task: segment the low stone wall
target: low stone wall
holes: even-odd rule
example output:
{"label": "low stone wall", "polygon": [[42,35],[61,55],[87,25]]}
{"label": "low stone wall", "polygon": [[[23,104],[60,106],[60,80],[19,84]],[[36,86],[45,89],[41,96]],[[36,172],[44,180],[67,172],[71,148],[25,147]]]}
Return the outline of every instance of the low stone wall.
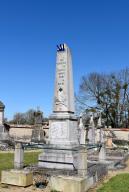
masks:
{"label": "low stone wall", "polygon": [[44,143],[45,133],[45,132],[42,127],[43,126],[37,126],[39,125],[33,126],[26,125],[28,126],[22,125],[16,125],[18,126],[14,125],[16,126],[11,126],[9,130],[9,135],[11,138],[11,139],[16,141],[28,143],[33,142],[40,142]]}
{"label": "low stone wall", "polygon": [[10,137],[15,138],[15,140],[23,141],[28,142],[32,141],[30,140],[31,138],[33,129],[28,128],[30,129],[24,128],[10,128],[9,133]]}

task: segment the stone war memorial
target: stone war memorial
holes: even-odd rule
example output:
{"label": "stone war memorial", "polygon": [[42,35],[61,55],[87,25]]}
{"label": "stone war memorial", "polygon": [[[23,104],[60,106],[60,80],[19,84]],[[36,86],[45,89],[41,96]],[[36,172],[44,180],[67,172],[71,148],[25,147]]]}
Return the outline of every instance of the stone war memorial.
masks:
{"label": "stone war memorial", "polygon": [[[76,177],[71,178],[64,176],[55,176],[51,177],[51,182],[52,188],[56,188],[54,189],[63,191],[61,190],[67,191],[69,186],[69,182],[70,182],[74,190],[70,190],[74,191],[75,182],[78,186],[78,190],[80,187],[82,182],[86,179],[87,169],[87,155],[85,146],[81,146],[78,137],[78,123],[77,118],[75,114],[74,91],[73,83],[72,64],[72,58],[71,53],[69,48],[66,44],[62,44],[58,46],[56,58],[56,69],[55,86],[53,106],[53,112],[49,118],[49,138],[47,142],[47,149],[44,149],[43,153],[39,155],[39,166],[46,168],[66,170],[77,170],[78,175],[82,177],[78,181]],[[67,184],[66,189],[63,189],[65,181]],[[61,184],[59,187],[59,182]]]}
{"label": "stone war memorial", "polygon": [[39,165],[45,167],[52,168],[71,169],[73,170],[74,168],[79,169],[79,164],[80,150],[82,150],[79,144],[78,135],[78,123],[76,115],[75,117],[74,95],[73,81],[72,66],[72,60],[71,53],[69,47],[65,44],[64,44],[59,47],[57,51],[56,64],[56,69],[55,88],[53,106],[53,113],[50,115],[49,120],[49,136],[48,143],[49,149],[45,150],[44,153],[39,156]]}
{"label": "stone war memorial", "polygon": [[[128,153],[124,151],[125,149],[113,145],[107,146],[107,141],[113,139],[113,137],[117,138],[112,130],[106,129],[102,121],[101,112],[97,114],[91,112],[88,114],[81,113],[79,118],[76,116],[75,111],[74,85],[73,81],[72,58],[71,49],[65,44],[61,44],[57,46],[56,55],[56,65],[55,82],[53,82],[54,90],[53,105],[52,112],[49,117],[49,128],[47,137],[45,137],[42,125],[42,115],[38,110],[35,115],[36,118],[35,123],[32,127],[28,125],[9,125],[4,123],[4,113],[5,105],[0,101],[0,143],[12,143],[14,146],[14,168],[10,170],[3,170],[1,174],[1,183],[18,186],[27,187],[33,184],[35,173],[39,173],[41,179],[46,178],[48,185],[50,189],[49,192],[53,191],[64,192],[85,192],[108,173],[108,169],[117,169],[118,164],[120,167],[124,161],[128,158]],[[32,148],[40,150],[36,164],[24,167],[24,154],[26,148],[32,149]],[[16,134],[10,134],[14,131],[15,127],[19,130],[18,132],[22,131],[20,136]],[[28,127],[29,134],[24,135],[25,131]]]}

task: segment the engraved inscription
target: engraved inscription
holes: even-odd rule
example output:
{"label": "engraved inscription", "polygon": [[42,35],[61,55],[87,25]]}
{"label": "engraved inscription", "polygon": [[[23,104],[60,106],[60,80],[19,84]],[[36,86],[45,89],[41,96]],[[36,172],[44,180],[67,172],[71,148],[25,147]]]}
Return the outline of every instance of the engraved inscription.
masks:
{"label": "engraved inscription", "polygon": [[67,99],[65,87],[66,87],[65,83],[66,75],[66,70],[67,70],[66,66],[67,64],[66,59],[66,55],[65,51],[63,52],[58,52],[57,55],[58,55],[57,60],[57,82],[56,91],[55,102],[56,110],[61,111],[67,110]]}
{"label": "engraved inscription", "polygon": [[51,133],[50,131],[51,138],[55,139],[56,138],[63,139],[67,138],[67,134],[68,136],[67,131],[67,126],[66,122],[53,122],[51,125]]}

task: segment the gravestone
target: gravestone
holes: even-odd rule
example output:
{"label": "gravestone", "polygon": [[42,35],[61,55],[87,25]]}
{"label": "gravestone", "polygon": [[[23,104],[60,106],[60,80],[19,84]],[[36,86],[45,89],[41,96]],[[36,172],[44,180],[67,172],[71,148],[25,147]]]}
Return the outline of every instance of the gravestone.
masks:
{"label": "gravestone", "polygon": [[99,113],[99,116],[97,124],[97,128],[99,128],[99,143],[103,143],[104,135],[102,123],[102,120],[101,113]]}
{"label": "gravestone", "polygon": [[98,121],[97,126],[100,130],[99,135],[99,142],[101,143],[102,147],[100,148],[99,155],[99,160],[100,162],[104,162],[106,159],[106,151],[105,142],[104,133],[102,125],[102,121],[101,114],[100,112]]}
{"label": "gravestone", "polygon": [[3,126],[4,120],[4,112],[5,106],[0,100],[0,132],[4,132],[4,124]]}
{"label": "gravestone", "polygon": [[35,125],[42,125],[43,119],[43,114],[40,110],[36,110],[38,111],[34,112]]}
{"label": "gravestone", "polygon": [[87,144],[86,143],[86,132],[85,128],[83,124],[82,117],[82,115],[80,115],[79,129],[79,143],[83,145]]}
{"label": "gravestone", "polygon": [[92,113],[91,112],[89,126],[89,130],[88,134],[89,144],[95,144],[95,137],[96,135],[95,130],[94,117]]}
{"label": "gravestone", "polygon": [[[62,44],[58,46],[56,57],[56,71],[55,86],[54,97],[53,108],[53,112],[50,116],[49,121],[49,138],[47,147],[42,154],[39,155],[39,166],[47,168],[64,169],[69,169],[71,170],[80,168],[80,160],[79,162],[80,154],[80,150],[81,150],[81,154],[83,154],[79,144],[78,135],[78,123],[76,115],[75,117],[74,96],[73,78],[72,67],[72,60],[71,53],[69,48],[66,44]],[[83,173],[84,171],[84,166],[85,168],[85,173],[86,171],[87,162],[85,161],[83,165]],[[86,156],[86,152],[84,152],[85,154]],[[81,159],[85,159],[87,158],[83,158]]]}

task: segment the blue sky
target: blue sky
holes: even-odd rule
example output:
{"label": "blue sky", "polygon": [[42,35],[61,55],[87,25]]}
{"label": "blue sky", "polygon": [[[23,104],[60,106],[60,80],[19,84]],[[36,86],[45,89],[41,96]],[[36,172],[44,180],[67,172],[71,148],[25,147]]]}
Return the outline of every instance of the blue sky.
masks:
{"label": "blue sky", "polygon": [[35,108],[39,106],[46,116],[50,114],[52,110],[53,95],[54,89],[55,67],[56,44],[65,42],[72,49],[73,61],[74,76],[75,92],[78,92],[81,76],[91,72],[106,72],[115,71],[129,66],[129,0],[0,0],[0,99],[6,104],[5,115],[10,120],[15,112],[23,112],[31,108]]}

